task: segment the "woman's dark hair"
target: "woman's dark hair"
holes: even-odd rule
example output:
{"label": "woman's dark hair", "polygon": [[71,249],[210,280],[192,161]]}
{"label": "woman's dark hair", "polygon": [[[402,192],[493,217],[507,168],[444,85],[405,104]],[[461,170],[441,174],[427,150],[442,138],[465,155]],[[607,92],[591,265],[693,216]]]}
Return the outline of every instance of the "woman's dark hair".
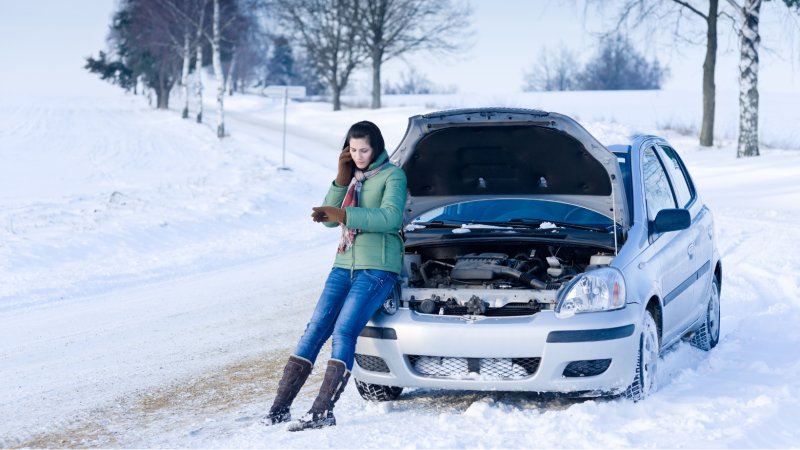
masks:
{"label": "woman's dark hair", "polygon": [[361,139],[366,137],[373,150],[372,160],[374,161],[385,149],[385,143],[380,130],[374,123],[367,121],[361,121],[352,125],[348,131],[344,142],[343,149],[349,146],[349,142],[351,138]]}

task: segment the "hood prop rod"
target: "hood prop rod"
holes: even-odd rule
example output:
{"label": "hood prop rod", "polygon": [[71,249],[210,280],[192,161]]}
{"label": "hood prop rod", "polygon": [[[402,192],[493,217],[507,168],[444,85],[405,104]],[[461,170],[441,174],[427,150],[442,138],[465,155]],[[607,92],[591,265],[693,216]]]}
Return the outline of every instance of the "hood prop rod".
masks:
{"label": "hood prop rod", "polygon": [[614,243],[615,253],[615,257],[618,256],[618,251],[617,228],[617,211],[615,199],[616,199],[615,190],[616,179],[615,175],[611,174],[611,180],[612,200],[613,222]]}

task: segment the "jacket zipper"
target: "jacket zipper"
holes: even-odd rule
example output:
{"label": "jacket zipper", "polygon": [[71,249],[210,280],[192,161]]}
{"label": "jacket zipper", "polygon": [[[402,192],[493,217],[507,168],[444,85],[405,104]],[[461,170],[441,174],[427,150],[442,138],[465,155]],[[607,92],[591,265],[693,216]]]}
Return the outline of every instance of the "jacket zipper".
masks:
{"label": "jacket zipper", "polygon": [[351,248],[352,250],[352,255],[351,268],[350,275],[351,279],[353,278],[353,274],[355,269],[355,252],[356,246],[355,239]]}
{"label": "jacket zipper", "polygon": [[385,252],[386,240],[386,235],[384,234],[382,234],[382,264],[386,264]]}

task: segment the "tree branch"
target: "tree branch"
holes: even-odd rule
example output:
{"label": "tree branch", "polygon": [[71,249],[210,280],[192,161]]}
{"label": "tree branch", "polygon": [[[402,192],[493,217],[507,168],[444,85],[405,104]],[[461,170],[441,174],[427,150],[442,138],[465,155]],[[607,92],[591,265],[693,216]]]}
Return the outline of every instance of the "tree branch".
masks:
{"label": "tree branch", "polygon": [[688,9],[701,17],[705,20],[708,20],[708,16],[697,9],[687,2],[682,0],[672,0],[673,2],[678,4]]}

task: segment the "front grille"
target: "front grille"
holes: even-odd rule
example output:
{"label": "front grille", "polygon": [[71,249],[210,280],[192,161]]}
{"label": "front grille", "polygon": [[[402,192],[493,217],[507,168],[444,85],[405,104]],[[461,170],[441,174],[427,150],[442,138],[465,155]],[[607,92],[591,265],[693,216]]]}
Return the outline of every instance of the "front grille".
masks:
{"label": "front grille", "polygon": [[510,380],[529,378],[537,371],[541,358],[536,357],[520,358],[481,358],[445,357],[414,355],[406,355],[413,370],[418,374],[426,377],[460,379],[487,378],[493,379]]}
{"label": "front grille", "polygon": [[612,360],[610,359],[601,359],[597,360],[583,360],[570,362],[563,371],[563,377],[578,377],[593,376],[601,374],[607,370]]}
{"label": "front grille", "polygon": [[355,354],[355,359],[358,365],[363,369],[367,371],[389,373],[390,371],[384,359],[376,356],[367,355],[359,354]]}
{"label": "front grille", "polygon": [[[545,304],[533,303],[509,303],[501,307],[488,307],[482,315],[489,317],[499,317],[520,316],[533,315],[544,309]],[[469,314],[467,306],[455,306],[445,305],[437,310],[438,312],[441,308],[441,315],[456,315],[460,316]]]}

